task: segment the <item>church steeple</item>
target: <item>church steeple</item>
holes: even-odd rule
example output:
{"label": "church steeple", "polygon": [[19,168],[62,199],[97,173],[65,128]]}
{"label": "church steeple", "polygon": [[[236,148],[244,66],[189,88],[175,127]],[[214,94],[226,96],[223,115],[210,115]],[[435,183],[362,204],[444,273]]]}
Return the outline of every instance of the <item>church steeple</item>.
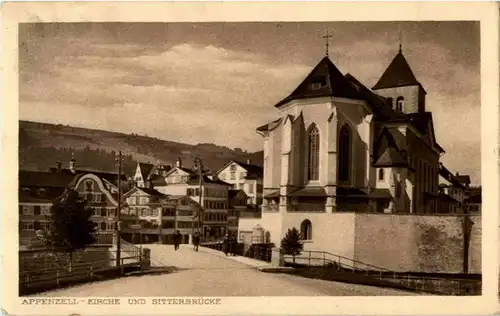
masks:
{"label": "church steeple", "polygon": [[402,46],[400,43],[399,47],[399,51],[383,74],[373,88],[374,90],[381,89],[415,85],[420,85],[407,61],[402,52]]}
{"label": "church steeple", "polygon": [[392,104],[393,109],[398,112],[402,112],[407,114],[421,112],[425,112],[425,98],[426,92],[415,76],[404,55],[403,55],[401,42],[400,41],[398,52],[378,81],[372,88],[378,94],[387,98]]}

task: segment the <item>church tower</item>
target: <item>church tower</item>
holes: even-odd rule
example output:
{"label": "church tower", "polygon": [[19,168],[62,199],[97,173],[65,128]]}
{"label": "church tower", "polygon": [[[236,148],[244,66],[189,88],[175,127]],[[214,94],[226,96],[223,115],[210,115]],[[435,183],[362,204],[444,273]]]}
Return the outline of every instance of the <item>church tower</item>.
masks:
{"label": "church tower", "polygon": [[425,112],[425,100],[426,92],[415,76],[402,52],[401,44],[399,50],[399,51],[381,77],[372,89],[374,91],[378,94],[389,99],[395,111],[407,114],[416,113],[421,113]]}

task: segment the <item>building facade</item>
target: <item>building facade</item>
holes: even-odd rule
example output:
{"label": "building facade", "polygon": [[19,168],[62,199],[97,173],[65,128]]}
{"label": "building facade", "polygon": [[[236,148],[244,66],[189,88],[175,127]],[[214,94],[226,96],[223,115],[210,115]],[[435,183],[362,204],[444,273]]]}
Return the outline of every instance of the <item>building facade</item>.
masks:
{"label": "building facade", "polygon": [[[325,226],[333,218],[327,214],[338,213],[366,213],[431,214],[436,213],[439,205],[438,179],[439,159],[444,152],[437,142],[434,133],[432,114],[426,110],[425,90],[415,77],[403,54],[400,50],[374,87],[370,90],[351,75],[343,75],[328,57],[323,58],[298,87],[287,97],[275,105],[279,117],[275,120],[256,129],[263,138],[264,156],[264,180],[262,216],[259,224],[273,243],[278,244],[288,228],[295,227],[301,229],[304,241],[315,242],[317,247],[328,247],[327,236],[312,235],[312,227]],[[328,228],[320,230],[328,235]]]}
{"label": "building facade", "polygon": [[[228,226],[228,190],[231,185],[217,179],[211,179],[204,175],[200,175],[199,171],[190,169],[183,167],[180,158],[174,167],[166,173],[164,177],[158,178],[152,181],[152,186],[161,193],[171,196],[181,196],[186,195],[190,197],[193,201],[198,202],[201,206],[200,212],[201,232],[205,240],[213,239],[222,237],[227,232]],[[197,212],[194,216],[198,216]]]}
{"label": "building facade", "polygon": [[238,190],[243,190],[248,197],[247,203],[249,207],[259,208],[262,203],[263,181],[263,168],[260,166],[254,165],[247,161],[247,163],[236,161],[232,161],[217,171],[216,176],[221,180],[231,184],[233,189]]}

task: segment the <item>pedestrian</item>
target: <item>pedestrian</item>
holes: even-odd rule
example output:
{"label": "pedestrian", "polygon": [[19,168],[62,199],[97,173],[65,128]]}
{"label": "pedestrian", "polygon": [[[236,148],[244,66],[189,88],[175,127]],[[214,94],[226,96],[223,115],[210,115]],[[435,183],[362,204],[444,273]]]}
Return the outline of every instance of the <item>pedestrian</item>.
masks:
{"label": "pedestrian", "polygon": [[237,241],[235,236],[233,234],[230,239],[230,252],[232,256],[236,256]]}
{"label": "pedestrian", "polygon": [[179,248],[180,242],[181,244],[182,235],[181,235],[179,230],[177,230],[174,234],[174,249],[177,251]]}
{"label": "pedestrian", "polygon": [[230,246],[230,242],[228,234],[227,233],[224,237],[223,242],[223,252],[224,252],[227,257],[228,255],[228,254]]}
{"label": "pedestrian", "polygon": [[198,248],[200,243],[200,234],[197,232],[196,231],[193,237],[193,244],[194,246],[193,250],[198,252]]}

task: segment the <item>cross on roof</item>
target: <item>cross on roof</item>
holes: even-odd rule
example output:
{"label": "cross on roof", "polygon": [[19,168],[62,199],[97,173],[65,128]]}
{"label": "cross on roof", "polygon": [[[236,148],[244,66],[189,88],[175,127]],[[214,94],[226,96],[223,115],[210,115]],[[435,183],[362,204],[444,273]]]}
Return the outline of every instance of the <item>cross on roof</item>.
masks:
{"label": "cross on roof", "polygon": [[333,36],[327,32],[329,31],[327,29],[326,33],[327,34],[322,37],[325,38],[326,44],[326,56],[329,56],[329,38],[330,38]]}

